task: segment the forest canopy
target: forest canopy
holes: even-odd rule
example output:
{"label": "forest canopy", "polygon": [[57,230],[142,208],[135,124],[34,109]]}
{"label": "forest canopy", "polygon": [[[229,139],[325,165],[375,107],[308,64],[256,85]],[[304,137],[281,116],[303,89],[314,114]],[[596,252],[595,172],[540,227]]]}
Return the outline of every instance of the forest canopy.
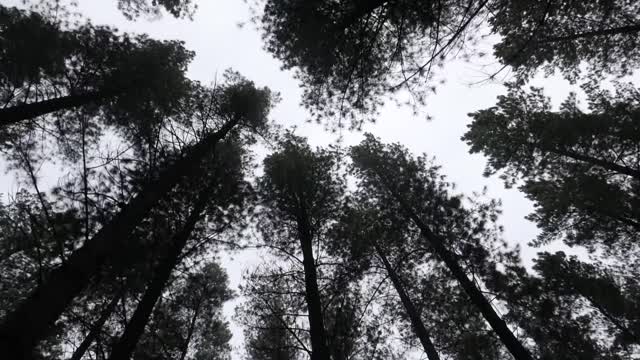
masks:
{"label": "forest canopy", "polygon": [[[201,36],[208,37],[201,24],[220,29],[212,20],[230,17],[229,5],[216,4],[217,18],[207,2],[191,0],[112,0],[113,24],[94,24],[88,2],[42,0],[0,6],[0,164],[17,185],[4,178],[0,207],[0,353],[3,359],[142,360],[376,360],[399,359],[631,360],[640,357],[640,94],[636,73],[640,63],[640,5],[633,1],[377,0],[258,0],[239,5],[255,27],[243,29],[261,39],[262,51],[235,30],[232,49],[223,47],[224,30],[201,45],[180,29],[196,22]],[[395,96],[410,96],[409,107],[423,110],[453,75],[447,67],[456,60],[470,63],[488,58],[496,64],[486,81],[508,73],[497,97],[458,120],[451,106],[463,107],[473,92],[449,100],[448,119],[434,119],[452,128],[463,122],[459,145],[447,142],[444,152],[463,145],[467,157],[454,165],[401,140],[423,128],[394,119],[395,129],[372,127]],[[527,213],[493,196],[496,190],[464,191],[447,172],[457,167],[481,190],[484,175],[528,203]],[[299,96],[304,119],[282,110],[282,102]],[[228,58],[201,56],[208,49],[229,56],[236,70],[215,71]],[[561,99],[550,85],[560,78],[574,90]],[[281,93],[278,75],[296,81],[297,88]],[[207,70],[216,77],[195,76],[205,58]],[[479,160],[486,165],[483,174],[466,165]],[[239,55],[257,54],[249,69]],[[518,227],[525,223],[537,227],[533,236]]]}

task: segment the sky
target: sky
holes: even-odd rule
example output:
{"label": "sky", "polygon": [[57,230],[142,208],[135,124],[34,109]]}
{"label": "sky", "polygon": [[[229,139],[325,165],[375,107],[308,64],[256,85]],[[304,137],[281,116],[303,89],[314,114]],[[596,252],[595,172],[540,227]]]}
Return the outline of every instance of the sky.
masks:
{"label": "sky", "polygon": [[[468,153],[468,146],[460,140],[470,121],[467,113],[493,106],[496,102],[496,97],[506,92],[502,84],[483,82],[486,78],[479,65],[490,64],[494,61],[489,58],[476,63],[452,61],[439,72],[448,81],[438,86],[435,94],[429,96],[426,107],[418,115],[414,115],[412,109],[389,104],[382,108],[375,124],[367,124],[362,128],[388,142],[400,142],[416,154],[426,153],[435,158],[450,181],[455,182],[457,191],[468,194],[481,191],[486,187],[488,196],[502,200],[503,215],[499,221],[505,228],[504,237],[512,244],[518,244],[522,247],[525,263],[530,265],[530,258],[542,249],[530,249],[527,244],[538,232],[535,225],[523,218],[533,210],[532,204],[516,189],[505,189],[498,177],[486,178],[482,176],[486,161],[482,155]],[[130,22],[118,11],[116,0],[79,0],[79,11],[95,24],[110,25],[124,32],[145,33],[156,39],[179,39],[185,42],[188,49],[195,51],[196,56],[188,71],[189,77],[210,84],[228,68],[233,68],[260,86],[267,86],[281,94],[282,100],[272,113],[272,120],[285,127],[296,126],[296,134],[308,137],[311,144],[321,146],[336,142],[337,136],[326,131],[322,125],[307,123],[308,113],[299,106],[301,91],[291,72],[281,70],[281,64],[264,50],[260,35],[248,21],[251,16],[248,5],[243,0],[197,1],[198,8],[193,20],[177,19],[167,15],[157,19],[140,19]],[[223,262],[229,274],[232,287],[236,288],[241,280],[242,271],[259,261],[253,252],[223,258]],[[567,82],[557,78],[536,80],[541,85],[543,81],[548,94],[556,104],[562,101],[572,88]],[[13,192],[17,187],[15,179],[9,174],[0,178],[2,192]],[[344,145],[357,144],[362,138],[362,133],[343,132]],[[242,347],[242,338],[238,326],[233,326],[233,347]],[[565,248],[558,243],[543,250],[552,251]],[[231,314],[235,301],[227,305],[224,313]],[[2,0],[8,4],[18,4],[20,0]],[[482,46],[491,47],[490,40]],[[433,120],[426,120],[427,113]],[[47,181],[46,175],[40,174]]]}

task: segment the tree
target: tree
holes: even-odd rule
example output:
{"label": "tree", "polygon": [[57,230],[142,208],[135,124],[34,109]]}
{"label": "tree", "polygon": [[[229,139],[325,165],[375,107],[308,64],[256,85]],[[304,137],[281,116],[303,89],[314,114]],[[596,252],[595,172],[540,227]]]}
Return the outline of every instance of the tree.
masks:
{"label": "tree", "polygon": [[214,108],[200,107],[196,110],[207,111],[200,114],[200,120],[212,122],[211,127],[217,126],[215,130],[205,128],[200,141],[193,145],[188,146],[160,172],[118,213],[107,223],[88,241],[71,255],[66,263],[53,271],[46,282],[21,303],[17,309],[7,316],[0,327],[0,347],[4,353],[20,356],[29,353],[38,340],[42,338],[50,327],[79,292],[86,287],[89,281],[109,259],[113,258],[123,242],[154,205],[184,178],[196,178],[202,174],[199,164],[214,151],[217,144],[236,127],[258,129],[265,126],[267,115],[271,105],[271,95],[268,89],[258,89],[250,82],[236,75],[230,75],[228,83],[215,89],[212,94]]}
{"label": "tree", "polygon": [[311,110],[313,118],[318,121],[338,118],[338,126],[342,126],[342,118],[351,119],[353,127],[359,127],[363,120],[369,119],[381,103],[385,94],[404,88],[414,93],[419,100],[424,96],[425,88],[423,82],[432,78],[432,71],[453,51],[472,38],[477,21],[486,9],[487,1],[452,1],[426,2],[409,0],[335,1],[289,1],[265,0],[262,14],[257,20],[266,40],[266,49],[283,62],[284,69],[296,69],[296,76],[302,81],[303,93],[302,104]]}
{"label": "tree", "polygon": [[567,257],[563,252],[551,253],[540,253],[535,262],[534,268],[545,281],[561,289],[565,295],[572,296],[578,295],[586,300],[589,306],[595,309],[604,319],[605,324],[602,328],[607,328],[609,333],[615,338],[614,343],[625,347],[631,344],[640,344],[640,338],[638,331],[640,324],[640,308],[635,299],[635,293],[637,289],[637,283],[630,277],[617,274],[601,265],[579,261],[575,256]]}
{"label": "tree", "polygon": [[[1,7],[0,14],[8,22],[0,29],[6,49],[2,55],[8,61],[1,68],[0,97],[5,104],[0,111],[0,124],[4,127],[51,113],[57,113],[94,105],[90,112],[101,112],[103,122],[132,128],[131,123],[144,121],[152,122],[174,113],[193,85],[185,76],[186,69],[194,54],[184,48],[183,43],[178,41],[157,41],[144,36],[119,35],[114,29],[86,24],[67,30],[41,15],[11,8]],[[21,46],[25,40],[25,33],[33,37],[27,46]],[[57,120],[71,121],[64,117]]]}
{"label": "tree", "polygon": [[[497,272],[486,283],[491,292],[498,298],[504,299],[506,305],[504,317],[518,324],[524,335],[532,340],[538,346],[535,350],[541,359],[620,359],[627,358],[634,352],[622,338],[630,339],[612,322],[622,321],[621,313],[627,311],[627,317],[634,312],[632,304],[621,295],[619,288],[599,271],[585,274],[579,268],[593,270],[593,266],[584,264],[578,265],[575,258],[568,260],[560,253],[552,255],[545,252],[535,260],[534,268],[538,276],[528,274],[525,268],[515,264],[506,266],[504,271]],[[614,315],[603,310],[613,303],[622,308],[617,308]],[[633,314],[629,320],[637,316]]]}
{"label": "tree", "polygon": [[[385,146],[372,136],[368,134],[364,141],[350,150],[354,165],[354,173],[361,181],[361,187],[370,189],[372,195],[391,209],[403,214],[419,229],[421,235],[433,252],[445,265],[473,303],[482,314],[515,359],[531,359],[531,355],[500,317],[475,283],[471,281],[461,264],[461,257],[449,248],[452,241],[464,241],[464,235],[457,239],[448,234],[439,232],[443,224],[434,223],[434,228],[425,221],[433,216],[433,210],[439,216],[434,219],[455,219],[455,216],[447,216],[447,211],[453,214],[460,208],[460,199],[447,196],[445,186],[432,181],[434,170],[425,169],[425,158],[414,160],[401,145],[393,145]],[[440,196],[440,201],[429,207],[424,204],[432,204],[429,199],[434,193]],[[473,250],[484,250],[480,247]],[[481,266],[477,271],[483,271]]]}
{"label": "tree", "polygon": [[[237,218],[236,212],[242,210],[244,192],[240,189],[243,179],[241,150],[231,144],[222,144],[217,146],[230,146],[233,150],[221,151],[217,152],[218,156],[223,155],[219,161],[212,160],[212,169],[201,174],[212,183],[205,183],[198,192],[188,191],[185,197],[188,205],[191,198],[192,203],[191,208],[183,205],[179,212],[174,213],[174,218],[179,218],[179,213],[190,211],[180,228],[176,229],[172,239],[167,246],[166,252],[153,271],[154,275],[119,341],[114,347],[109,359],[129,359],[135,348],[152,314],[155,305],[171,277],[172,272],[181,260],[181,256],[188,241],[207,207],[211,206],[213,210],[209,211],[208,218],[216,220],[225,219],[227,223],[216,224],[222,231],[231,225],[229,221]],[[198,189],[197,183],[188,183],[190,189]],[[182,360],[186,355],[186,347],[182,352]],[[196,305],[196,315],[200,310]]]}
{"label": "tree", "polygon": [[[425,325],[415,304],[407,292],[406,287],[397,270],[401,264],[393,265],[390,262],[381,242],[384,241],[385,248],[389,249],[388,244],[394,241],[392,232],[385,230],[381,223],[389,223],[397,226],[399,222],[388,221],[372,218],[372,209],[361,208],[365,206],[354,205],[351,209],[344,211],[344,216],[336,226],[335,245],[334,252],[345,252],[344,246],[348,246],[349,261],[360,264],[365,267],[370,267],[373,260],[366,257],[374,255],[384,268],[386,275],[391,281],[411,324],[412,329],[415,335],[420,341],[429,360],[440,358],[431,338],[429,331]],[[366,204],[365,195],[355,201],[356,204]],[[356,266],[354,271],[363,271]]]}
{"label": "tree", "polygon": [[470,114],[473,121],[463,138],[471,147],[471,153],[483,152],[488,157],[486,176],[500,171],[508,186],[524,180],[520,188],[536,204],[535,213],[529,216],[543,229],[536,244],[542,244],[561,237],[568,245],[582,245],[592,250],[599,248],[615,253],[627,253],[635,248],[640,225],[637,220],[640,216],[638,192],[640,188],[640,142],[638,90],[628,85],[619,85],[615,94],[590,87],[586,88],[589,99],[589,112],[580,110],[574,97],[570,97],[557,112],[552,110],[548,99],[544,97],[541,89],[532,89],[530,93],[513,87],[508,95],[500,97],[497,106]]}
{"label": "tree", "polygon": [[304,293],[297,289],[298,280],[290,274],[278,269],[272,269],[264,267],[255,270],[245,276],[245,282],[241,288],[243,296],[247,299],[240,307],[236,308],[236,318],[243,326],[244,330],[246,357],[251,360],[299,360],[301,352],[311,353],[304,341],[307,335],[300,327],[297,318],[298,309],[304,306]]}
{"label": "tree", "polygon": [[581,75],[580,66],[586,62],[589,66],[589,75],[625,75],[630,73],[640,65],[640,43],[637,36],[640,31],[640,7],[636,2],[613,1],[587,2],[561,1],[496,1],[492,6],[494,12],[489,21],[493,31],[501,36],[501,40],[494,48],[495,56],[505,64],[514,67],[519,74],[527,77],[534,74],[539,68],[543,68],[548,74],[558,69],[568,78],[575,80]]}
{"label": "tree", "polygon": [[258,190],[265,208],[264,223],[260,225],[265,238],[275,246],[286,249],[293,253],[302,253],[305,283],[305,298],[307,303],[312,351],[311,359],[328,360],[330,356],[326,341],[327,338],[316,266],[317,257],[314,257],[314,247],[323,240],[323,235],[333,214],[337,209],[344,190],[344,183],[336,174],[337,169],[336,158],[330,151],[322,150],[312,151],[304,139],[289,134],[280,142],[278,151],[268,156],[264,161],[264,175],[259,179]]}
{"label": "tree", "polygon": [[153,316],[147,330],[143,336],[133,358],[140,359],[169,358],[181,360],[190,359],[227,359],[230,351],[229,341],[231,337],[228,325],[224,320],[221,313],[223,303],[231,298],[232,293],[228,286],[227,275],[221,267],[214,262],[208,262],[195,270],[191,269],[186,278],[174,280],[167,292],[155,307]]}

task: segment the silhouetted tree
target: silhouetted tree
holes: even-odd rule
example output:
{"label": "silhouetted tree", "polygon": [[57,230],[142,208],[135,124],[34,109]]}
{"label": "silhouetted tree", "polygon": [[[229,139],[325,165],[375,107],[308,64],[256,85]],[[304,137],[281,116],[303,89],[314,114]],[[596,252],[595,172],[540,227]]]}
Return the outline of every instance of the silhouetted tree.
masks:
{"label": "silhouetted tree", "polygon": [[512,88],[508,95],[500,97],[497,106],[470,114],[474,120],[463,138],[471,147],[471,153],[481,152],[488,156],[486,176],[500,171],[507,184],[512,185],[523,179],[520,189],[536,204],[535,212],[529,217],[543,229],[536,243],[542,244],[561,237],[568,245],[582,245],[592,249],[599,248],[627,255],[636,247],[640,214],[640,139],[638,90],[628,85],[620,85],[614,94],[587,87],[590,112],[580,110],[574,97],[570,97],[558,111],[552,111],[550,103],[539,88],[526,92],[518,88]]}
{"label": "silhouetted tree", "polygon": [[450,1],[428,2],[408,0],[332,1],[265,0],[262,14],[257,20],[266,40],[266,49],[283,62],[285,69],[295,69],[304,89],[302,104],[311,110],[314,120],[320,121],[326,118],[348,118],[356,128],[366,119],[370,119],[386,94],[402,88],[410,90],[420,99],[427,88],[422,83],[432,78],[432,71],[448,57],[449,53],[471,39],[481,14],[486,10],[487,1]]}
{"label": "silhouetted tree", "polygon": [[[460,261],[466,257],[459,255],[450,248],[452,241],[463,241],[464,237],[456,239],[448,234],[440,234],[438,228],[427,222],[429,212],[434,210],[434,206],[425,206],[434,192],[442,195],[440,202],[436,204],[435,210],[444,209],[441,219],[447,221],[446,211],[454,212],[460,208],[460,199],[442,194],[446,189],[431,180],[430,171],[425,166],[424,158],[413,159],[401,145],[385,145],[371,135],[367,135],[366,139],[359,145],[352,148],[351,152],[355,173],[361,181],[361,186],[369,191],[372,197],[405,216],[419,229],[421,236],[434,254],[445,264],[451,275],[457,281],[515,359],[531,359],[530,353],[515,336],[474,282],[470,279]],[[482,250],[481,246],[473,250]]]}
{"label": "silhouetted tree", "polygon": [[[6,59],[0,69],[0,96],[3,106],[0,110],[0,125],[4,127],[43,115],[71,110],[92,105],[91,112],[101,111],[100,119],[106,123],[126,126],[136,122],[156,122],[180,109],[181,101],[191,88],[191,83],[185,76],[186,67],[195,55],[183,47],[183,43],[178,41],[157,41],[144,36],[121,35],[109,27],[86,24],[67,30],[61,29],[60,25],[38,14],[12,8],[0,7],[0,14],[7,22],[0,29],[4,52],[1,58]],[[61,123],[72,122],[68,117],[62,116],[56,120]]]}
{"label": "silhouetted tree", "polygon": [[195,108],[205,112],[200,114],[200,121],[212,123],[211,128],[205,129],[201,140],[195,144],[187,146],[181,154],[160,172],[118,213],[79,249],[74,252],[63,265],[52,272],[46,282],[33,293],[12,313],[6,317],[0,328],[0,346],[6,354],[23,354],[28,353],[79,292],[86,287],[90,279],[98,272],[105,262],[114,257],[122,243],[146,215],[152,207],[184,178],[196,178],[202,174],[200,165],[204,159],[212,153],[218,143],[237,127],[255,129],[263,127],[270,107],[271,95],[268,89],[258,89],[250,82],[236,75],[230,75],[228,83],[213,90],[212,95],[214,108],[204,107]]}
{"label": "silhouetted tree", "polygon": [[288,249],[293,253],[301,253],[304,270],[305,286],[305,297],[308,309],[312,352],[311,359],[328,360],[330,355],[327,345],[327,338],[322,307],[322,300],[318,282],[317,259],[318,254],[314,255],[314,249],[323,239],[323,234],[327,229],[328,223],[338,208],[344,189],[343,181],[336,174],[337,169],[336,158],[332,152],[320,149],[313,152],[304,139],[289,134],[279,143],[279,149],[264,160],[264,174],[259,181],[259,194],[265,207],[264,220],[260,226],[266,240],[276,246]]}
{"label": "silhouetted tree", "polygon": [[140,359],[167,358],[180,360],[191,359],[227,359],[230,351],[229,341],[231,336],[228,326],[221,314],[222,304],[229,299],[232,295],[227,283],[228,279],[223,269],[214,262],[208,262],[200,268],[192,270],[184,280],[174,282],[155,306],[153,315],[145,333],[142,337],[133,358]]}
{"label": "silhouetted tree", "polygon": [[492,6],[493,14],[489,21],[494,32],[501,35],[501,40],[494,48],[496,56],[504,63],[513,67],[522,75],[528,76],[533,75],[535,70],[542,68],[549,74],[558,69],[570,79],[575,80],[580,76],[580,66],[586,61],[590,75],[627,75],[640,65],[640,42],[638,35],[640,31],[640,6],[636,2],[614,1],[585,2],[565,1],[507,1],[497,0]]}

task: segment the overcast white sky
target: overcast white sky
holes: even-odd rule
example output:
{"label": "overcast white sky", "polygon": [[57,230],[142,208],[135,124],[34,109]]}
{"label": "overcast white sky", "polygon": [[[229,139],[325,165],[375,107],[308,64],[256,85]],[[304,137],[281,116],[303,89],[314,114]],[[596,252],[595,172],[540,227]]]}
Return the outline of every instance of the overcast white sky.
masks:
{"label": "overcast white sky", "polygon": [[[273,113],[273,119],[285,126],[297,126],[299,134],[307,136],[313,145],[324,145],[335,141],[335,136],[324,131],[322,126],[306,123],[307,112],[299,106],[300,91],[290,72],[281,71],[279,62],[264,51],[260,36],[250,24],[241,29],[237,25],[250,19],[249,7],[241,0],[197,1],[199,7],[193,20],[177,20],[169,16],[154,20],[140,19],[134,22],[126,20],[117,9],[116,0],[79,0],[79,10],[94,23],[111,25],[124,32],[147,33],[153,38],[185,40],[187,48],[196,51],[196,56],[189,70],[189,76],[208,84],[227,68],[233,68],[261,86],[265,85],[281,93],[283,99]],[[410,108],[398,108],[393,104],[383,108],[376,124],[368,124],[363,128],[388,142],[400,142],[416,153],[426,153],[435,157],[451,181],[456,182],[458,191],[468,193],[488,187],[488,196],[502,200],[504,213],[500,221],[504,225],[506,240],[522,245],[525,260],[536,254],[539,249],[527,249],[526,243],[537,235],[536,226],[523,218],[532,210],[532,204],[516,189],[507,190],[497,178],[483,178],[482,173],[486,160],[480,155],[469,155],[467,146],[460,140],[469,122],[468,113],[494,105],[498,96],[506,91],[499,84],[467,85],[483,78],[477,65],[454,62],[440,71],[447,79],[447,84],[438,86],[437,94],[430,96],[425,112],[433,117],[433,121],[425,121],[423,115],[414,117]],[[239,284],[242,270],[256,261],[252,256],[241,255],[224,261],[234,288]],[[546,79],[543,84],[556,103],[561,101],[571,89],[566,82],[556,79]],[[10,176],[3,176],[1,189],[5,192],[15,190],[15,180]],[[355,144],[363,137],[358,133],[345,133],[345,145]],[[234,331],[234,346],[242,346],[239,331]],[[14,4],[19,0],[2,0],[3,3]],[[484,58],[483,63],[491,62]]]}

